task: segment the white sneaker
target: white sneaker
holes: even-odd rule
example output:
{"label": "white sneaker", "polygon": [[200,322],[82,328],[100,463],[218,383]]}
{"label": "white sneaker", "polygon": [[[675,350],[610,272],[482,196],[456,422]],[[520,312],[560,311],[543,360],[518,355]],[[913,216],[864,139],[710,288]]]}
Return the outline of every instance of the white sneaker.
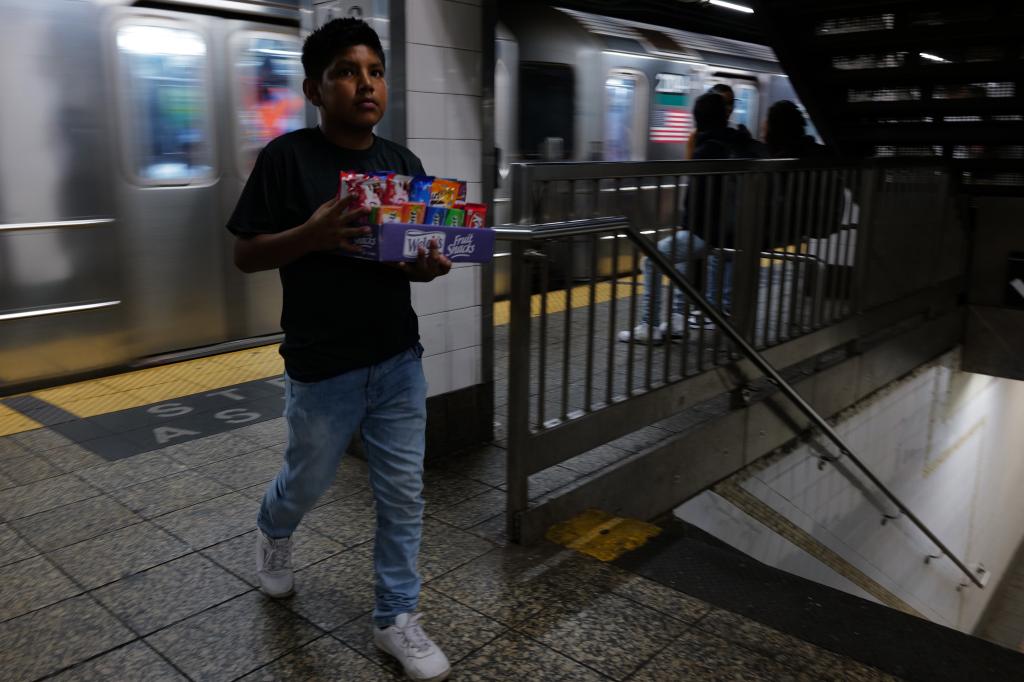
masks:
{"label": "white sneaker", "polygon": [[407,676],[411,679],[423,682],[437,682],[447,679],[450,673],[450,664],[445,654],[426,634],[419,624],[420,614],[406,614],[398,615],[394,624],[383,629],[374,627],[373,638],[375,644],[378,648],[396,658],[403,667]]}
{"label": "white sneaker", "polygon": [[281,598],[291,595],[294,591],[294,575],[292,567],[292,541],[290,537],[275,539],[271,538],[264,534],[262,530],[257,530],[256,549],[256,574],[263,592],[273,598]]}
{"label": "white sneaker", "polygon": [[618,332],[618,341],[626,343],[632,342],[660,344],[663,340],[663,330],[659,327],[652,330],[648,324],[644,323],[639,323],[632,331],[626,330]]}
{"label": "white sneaker", "polygon": [[[685,331],[685,324],[683,315],[679,313],[673,313],[671,316],[671,338],[683,338]],[[668,323],[662,323],[659,328],[663,336],[669,332]]]}
{"label": "white sneaker", "polygon": [[710,317],[706,316],[700,311],[690,313],[688,320],[688,326],[692,329],[698,330],[702,328],[705,330],[714,330],[716,326],[714,322]]}

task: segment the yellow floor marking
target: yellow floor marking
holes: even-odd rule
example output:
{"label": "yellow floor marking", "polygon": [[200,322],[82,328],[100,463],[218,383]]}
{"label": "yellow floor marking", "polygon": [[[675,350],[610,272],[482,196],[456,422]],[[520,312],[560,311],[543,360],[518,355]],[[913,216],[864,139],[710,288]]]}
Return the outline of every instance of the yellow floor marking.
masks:
{"label": "yellow floor marking", "polygon": [[627,552],[636,549],[661,532],[659,526],[632,519],[616,517],[599,510],[591,509],[565,522],[551,526],[546,535],[547,539],[603,561],[612,561]]}
{"label": "yellow floor marking", "polygon": [[31,430],[43,427],[43,425],[3,405],[0,405],[0,436],[4,436]]}
{"label": "yellow floor marking", "polygon": [[195,382],[178,380],[128,391],[124,394],[140,401],[140,405],[151,404],[202,392],[206,389]]}
{"label": "yellow floor marking", "polygon": [[[573,287],[568,297],[565,290],[548,291],[546,306],[547,313],[552,314],[564,312],[567,306],[567,300],[571,298],[571,307],[575,309],[590,306],[590,284]],[[611,301],[614,288],[614,298],[619,299],[631,297],[634,281],[638,284],[636,289],[638,297],[643,294],[642,277],[620,277],[614,287],[611,282],[600,282],[595,287],[594,298],[596,305]],[[510,321],[510,301],[505,300],[494,302],[493,313],[494,326],[507,325]],[[534,293],[531,297],[531,318],[540,316],[542,309],[542,296]]]}
{"label": "yellow floor marking", "polygon": [[105,395],[117,393],[120,389],[106,384],[100,380],[90,380],[42,390],[36,391],[31,394],[35,397],[58,406],[64,403]]}

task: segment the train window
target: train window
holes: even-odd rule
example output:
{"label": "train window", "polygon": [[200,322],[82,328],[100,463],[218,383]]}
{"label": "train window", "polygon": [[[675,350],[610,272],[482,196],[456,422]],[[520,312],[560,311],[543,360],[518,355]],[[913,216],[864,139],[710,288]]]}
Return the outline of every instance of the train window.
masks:
{"label": "train window", "polygon": [[[574,142],[574,74],[570,65],[533,62],[520,62],[520,95],[519,100],[520,122],[520,140],[523,159],[543,159],[545,143],[550,138],[561,139],[561,159],[573,158]],[[558,145],[552,145],[551,149],[557,149]]]}
{"label": "train window", "polygon": [[733,83],[735,98],[732,119],[732,123],[738,126],[742,125],[748,128],[752,133],[757,134],[757,120],[758,92],[755,86],[738,83]]}
{"label": "train window", "polygon": [[610,72],[605,82],[604,159],[610,161],[621,161],[644,160],[644,142],[647,120],[647,93],[646,80],[642,73],[617,69]]}
{"label": "train window", "polygon": [[146,184],[184,184],[213,176],[213,167],[207,99],[206,43],[200,32],[153,22],[146,24],[123,24],[117,29],[116,43],[122,67],[122,79],[125,89],[126,126],[132,139],[129,145],[129,156],[133,175]]}
{"label": "train window", "polygon": [[260,150],[271,140],[283,134],[304,126],[304,98],[302,92],[303,69],[301,63],[301,46],[297,39],[267,34],[245,33],[236,39],[235,60],[238,88],[236,111],[240,158],[239,166],[244,176],[249,173]]}

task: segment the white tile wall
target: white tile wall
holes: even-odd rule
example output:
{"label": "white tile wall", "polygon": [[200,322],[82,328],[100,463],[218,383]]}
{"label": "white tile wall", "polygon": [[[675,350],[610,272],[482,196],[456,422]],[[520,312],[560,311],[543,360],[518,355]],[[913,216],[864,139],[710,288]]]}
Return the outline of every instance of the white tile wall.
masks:
{"label": "white tile wall", "polygon": [[[478,3],[471,0],[407,0],[408,146],[422,161],[428,173],[467,181],[467,201],[480,202],[482,195],[481,158],[481,11]],[[437,395],[480,383],[481,367],[480,267],[467,265],[454,268],[449,274],[430,283],[413,285],[413,304],[420,318],[421,338],[425,348],[424,367],[429,383],[429,395]]]}

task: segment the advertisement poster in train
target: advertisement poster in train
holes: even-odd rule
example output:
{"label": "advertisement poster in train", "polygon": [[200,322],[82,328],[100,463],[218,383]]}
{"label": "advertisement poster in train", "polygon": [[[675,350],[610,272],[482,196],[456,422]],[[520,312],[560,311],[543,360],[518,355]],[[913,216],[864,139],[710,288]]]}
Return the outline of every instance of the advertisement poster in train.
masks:
{"label": "advertisement poster in train", "polygon": [[686,143],[693,129],[693,121],[689,110],[690,100],[689,93],[691,82],[690,75],[671,73],[657,73],[655,79],[654,105],[649,136],[652,143],[681,145]]}

